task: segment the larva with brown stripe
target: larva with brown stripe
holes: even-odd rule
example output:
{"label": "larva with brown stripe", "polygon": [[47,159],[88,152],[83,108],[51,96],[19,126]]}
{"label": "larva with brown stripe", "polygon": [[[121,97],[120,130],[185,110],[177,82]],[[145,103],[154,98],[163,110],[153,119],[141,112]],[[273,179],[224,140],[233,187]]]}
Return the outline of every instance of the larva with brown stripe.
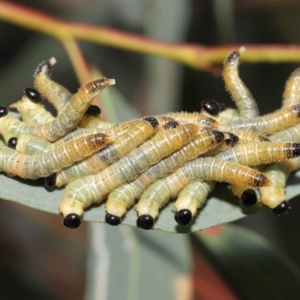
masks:
{"label": "larva with brown stripe", "polygon": [[165,157],[171,154],[182,147],[193,139],[198,133],[200,129],[198,125],[194,124],[183,124],[171,129],[159,133],[136,149],[132,151],[128,154],[96,175],[86,176],[71,182],[66,186],[60,206],[60,210],[64,216],[64,225],[70,228],[76,228],[80,225],[81,221],[80,217],[83,213],[85,208],[89,207],[91,204],[101,202],[108,193],[115,188],[123,183],[131,181],[151,166],[155,164]]}
{"label": "larva with brown stripe", "polygon": [[158,180],[149,186],[143,193],[135,208],[138,213],[137,226],[146,229],[151,229],[154,223],[154,219],[158,216],[159,209],[167,203],[170,198],[176,197],[181,190],[189,183],[198,180],[204,180],[215,181],[254,186],[254,187],[267,186],[270,184],[269,180],[261,173],[248,167],[240,165],[236,163],[208,157],[209,158],[199,158],[189,162],[175,171],[170,175],[163,179]]}
{"label": "larva with brown stripe", "polygon": [[203,129],[192,141],[171,155],[151,167],[129,184],[122,185],[116,188],[109,193],[106,203],[106,209],[107,213],[105,221],[111,225],[117,225],[120,223],[120,219],[141,195],[148,186],[157,179],[165,176],[188,161],[197,157],[208,149],[215,147],[223,141],[224,135],[222,132],[214,130]]}
{"label": "larva with brown stripe", "polygon": [[70,165],[75,162],[91,155],[111,142],[113,140],[109,135],[102,134],[88,136],[72,141],[66,143],[44,153],[36,155],[27,155],[19,153],[13,149],[5,146],[0,146],[0,162],[1,164],[0,169],[5,172],[16,175],[25,179],[34,179],[46,176],[50,174],[58,171],[65,167]]}

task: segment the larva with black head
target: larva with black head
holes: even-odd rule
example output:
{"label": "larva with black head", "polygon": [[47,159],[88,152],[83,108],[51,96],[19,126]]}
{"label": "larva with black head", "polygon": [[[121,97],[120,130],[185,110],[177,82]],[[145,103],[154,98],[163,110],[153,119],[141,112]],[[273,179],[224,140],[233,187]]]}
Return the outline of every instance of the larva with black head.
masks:
{"label": "larva with black head", "polygon": [[238,164],[214,158],[198,158],[190,162],[179,168],[170,175],[163,179],[158,180],[149,186],[142,194],[135,208],[138,213],[137,226],[146,229],[151,229],[154,223],[154,219],[158,216],[160,208],[166,204],[170,198],[176,197],[181,190],[189,183],[198,180],[218,181],[236,184],[245,184],[256,187],[263,186],[268,186],[270,183],[266,177],[260,172]]}
{"label": "larva with black head", "polygon": [[130,207],[134,204],[135,200],[139,198],[145,189],[152,183],[159,178],[163,177],[185,163],[197,157],[209,149],[215,147],[223,141],[224,135],[222,132],[214,130],[203,129],[192,141],[180,149],[151,167],[131,182],[120,186],[112,190],[109,194],[106,203],[106,209],[107,213],[106,222],[112,225],[116,225],[116,220],[120,220],[127,210]]}
{"label": "larva with black head", "polygon": [[225,108],[226,108],[224,103],[221,103],[214,100],[206,100],[201,102],[202,111],[204,111],[210,115],[215,116],[219,115],[221,112],[225,110]]}
{"label": "larva with black head", "polygon": [[130,182],[140,174],[159,161],[182,147],[193,139],[199,133],[199,126],[194,124],[184,124],[172,129],[157,134],[150,140],[141,145],[139,148],[135,149],[115,163],[111,165],[96,175],[92,175],[80,178],[71,182],[66,186],[60,206],[60,210],[65,218],[64,225],[69,224],[69,219],[75,214],[80,218],[86,208],[92,204],[101,202],[109,192],[118,186],[126,182]]}
{"label": "larva with black head", "polygon": [[239,76],[238,69],[240,54],[245,51],[244,46],[238,50],[232,51],[224,62],[223,67],[223,78],[226,88],[230,94],[238,109],[240,117],[247,118],[251,118],[255,117],[259,115],[257,104],[251,93],[240,78]]}
{"label": "larva with black head", "polygon": [[202,208],[205,204],[207,198],[209,194],[213,189],[216,183],[212,181],[195,181],[190,183],[189,183],[182,189],[173,205],[174,209],[175,207],[176,212],[174,216],[175,221],[180,225],[186,226],[190,224],[192,220],[195,216],[198,210]]}

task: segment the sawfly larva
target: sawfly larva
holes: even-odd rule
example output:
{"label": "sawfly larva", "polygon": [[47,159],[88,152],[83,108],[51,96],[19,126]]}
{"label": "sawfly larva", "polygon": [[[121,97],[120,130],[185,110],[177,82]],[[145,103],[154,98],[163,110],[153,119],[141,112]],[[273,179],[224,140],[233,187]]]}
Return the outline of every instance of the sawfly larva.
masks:
{"label": "sawfly larva", "polygon": [[298,68],[292,73],[286,82],[285,89],[283,95],[282,107],[287,107],[295,105],[300,103],[300,68]]}
{"label": "sawfly larva", "polygon": [[240,117],[246,118],[250,118],[257,117],[259,114],[258,108],[255,100],[250,92],[240,78],[238,72],[239,58],[241,53],[245,52],[245,47],[241,47],[239,50],[231,52],[227,58],[224,62],[223,69],[223,79],[225,83],[226,88],[230,94],[236,105],[238,109]]}
{"label": "sawfly larva", "polygon": [[138,213],[137,226],[146,229],[151,229],[154,223],[154,219],[158,216],[159,210],[162,206],[166,204],[171,197],[176,197],[181,190],[189,183],[198,180],[218,181],[236,184],[248,185],[256,187],[265,186],[269,186],[270,184],[269,180],[261,173],[248,167],[240,165],[236,163],[213,158],[198,158],[190,162],[179,168],[170,175],[163,179],[158,180],[149,186],[142,194],[135,208]]}
{"label": "sawfly larva", "polygon": [[188,161],[194,159],[204,152],[216,146],[223,141],[224,135],[222,132],[214,130],[203,129],[192,141],[171,155],[151,167],[139,176],[129,184],[122,185],[112,190],[109,194],[106,203],[106,209],[107,213],[105,221],[111,225],[118,225],[122,216],[126,213],[127,209],[133,205],[136,199],[138,199],[146,188],[157,179],[163,177]]}
{"label": "sawfly larva", "polygon": [[153,165],[182,147],[193,139],[199,132],[199,126],[195,124],[183,124],[176,128],[167,130],[159,133],[136,149],[132,151],[128,154],[96,175],[92,175],[80,178],[71,182],[66,186],[60,206],[60,210],[65,217],[63,222],[66,227],[75,228],[79,226],[81,221],[80,217],[83,213],[85,208],[92,204],[101,202],[109,192],[118,186],[126,182],[129,182]]}

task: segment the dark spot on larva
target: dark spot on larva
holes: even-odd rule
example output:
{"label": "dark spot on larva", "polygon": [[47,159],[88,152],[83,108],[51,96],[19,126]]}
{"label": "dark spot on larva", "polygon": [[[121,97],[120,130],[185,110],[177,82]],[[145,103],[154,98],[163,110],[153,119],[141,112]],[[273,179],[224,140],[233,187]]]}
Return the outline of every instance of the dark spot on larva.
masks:
{"label": "dark spot on larva", "polygon": [[148,117],[145,117],[142,119],[150,123],[153,128],[157,128],[159,125],[159,123],[155,117],[151,116],[146,116]]}
{"label": "dark spot on larva", "polygon": [[229,136],[230,137],[223,142],[227,143],[225,144],[229,146],[234,146],[238,143],[239,139],[240,138],[236,135],[232,133],[228,132],[227,133]]}
{"label": "dark spot on larva", "polygon": [[143,229],[148,230],[152,228],[154,224],[154,220],[153,217],[147,214],[143,215],[142,215],[138,218],[136,223],[138,227],[142,228]]}
{"label": "dark spot on larva", "polygon": [[40,74],[44,68],[45,67],[47,67],[45,71],[47,71],[44,73],[49,74],[49,72],[52,66],[49,61],[42,61],[37,67],[34,73],[34,77],[38,76],[39,72]]}
{"label": "dark spot on larva", "polygon": [[250,207],[254,206],[257,202],[257,197],[256,192],[252,189],[246,189],[241,196],[240,203],[242,206],[246,207]]}
{"label": "dark spot on larva", "polygon": [[292,149],[293,147],[291,159],[292,158],[300,156],[300,143],[292,143]]}
{"label": "dark spot on larva", "polygon": [[179,123],[177,121],[173,120],[168,122],[164,125],[164,129],[166,130],[178,127],[179,125]]}
{"label": "dark spot on larva", "polygon": [[32,102],[39,103],[42,101],[42,98],[40,94],[36,89],[30,88],[25,88],[24,91],[24,93],[28,99],[32,101]]}
{"label": "dark spot on larva", "polygon": [[273,213],[277,215],[281,215],[288,212],[289,208],[290,210],[291,208],[288,202],[286,201],[284,201],[279,204],[279,205],[274,208],[273,209]]}
{"label": "dark spot on larva", "polygon": [[218,115],[220,112],[220,107],[218,103],[214,100],[205,100],[207,101],[202,101],[201,105],[204,110],[208,113],[214,116]]}
{"label": "dark spot on larva", "polygon": [[229,55],[226,61],[225,60],[225,64],[227,60],[228,64],[229,63],[235,62],[238,58],[239,60],[239,53],[236,51],[232,51]]}
{"label": "dark spot on larva", "polygon": [[55,190],[56,186],[56,177],[57,179],[56,173],[53,173],[44,178],[44,186],[48,191],[52,191]]}
{"label": "dark spot on larva", "polygon": [[298,105],[295,105],[292,107],[294,111],[297,115],[298,119],[300,116],[300,104],[296,104]]}
{"label": "dark spot on larva", "polygon": [[7,115],[8,113],[8,109],[6,107],[2,106],[0,106],[0,117],[3,117]]}
{"label": "dark spot on larva", "polygon": [[100,116],[101,112],[101,110],[98,106],[94,105],[89,105],[89,107],[87,109],[86,114],[97,117]]}
{"label": "dark spot on larva", "polygon": [[75,229],[79,227],[81,223],[81,219],[80,216],[74,213],[67,215],[63,220],[63,225],[68,228],[73,229]]}
{"label": "dark spot on larva", "polygon": [[7,143],[7,145],[9,148],[16,149],[17,143],[17,138],[15,137],[13,137],[9,139]]}
{"label": "dark spot on larva", "polygon": [[116,226],[120,224],[120,217],[107,213],[105,219],[106,223],[110,224],[108,225]]}
{"label": "dark spot on larva", "polygon": [[177,212],[176,213],[174,217],[175,221],[180,225],[186,226],[191,222],[192,218],[192,214],[190,210],[188,209],[182,209]]}
{"label": "dark spot on larva", "polygon": [[221,143],[224,139],[224,133],[220,131],[216,130],[212,130],[212,134],[214,135],[215,139],[217,142],[217,143]]}
{"label": "dark spot on larva", "polygon": [[253,185],[256,187],[261,187],[268,186],[270,185],[270,181],[268,179],[264,174],[260,173],[258,175],[253,178]]}

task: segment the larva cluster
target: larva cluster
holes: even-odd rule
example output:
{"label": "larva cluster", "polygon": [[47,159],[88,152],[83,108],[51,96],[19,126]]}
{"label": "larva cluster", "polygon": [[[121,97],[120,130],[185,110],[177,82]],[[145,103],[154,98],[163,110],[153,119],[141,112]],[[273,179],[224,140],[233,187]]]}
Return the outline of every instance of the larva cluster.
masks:
{"label": "larva cluster", "polygon": [[[231,184],[233,193],[240,197],[242,206],[251,206],[259,201],[268,206],[277,214],[285,213],[290,207],[284,196],[285,183],[290,173],[299,168],[300,144],[300,98],[298,92],[300,88],[299,70],[295,71],[286,83],[282,108],[276,112],[263,116],[259,116],[257,105],[252,95],[240,78],[238,72],[239,58],[244,49],[234,51],[225,59],[223,76],[226,87],[238,109],[231,109],[213,100],[202,102],[202,112],[188,113],[184,112],[145,117],[119,124],[112,124],[99,118],[101,111],[97,106],[90,105],[93,98],[106,87],[115,83],[113,79],[96,79],[84,85],[73,95],[65,88],[51,79],[50,70],[56,62],[54,58],[40,64],[35,72],[34,79],[35,88],[25,88],[22,99],[10,106],[17,109],[21,117],[22,121],[9,114],[7,108],[0,107],[0,130],[3,140],[0,147],[0,167],[3,172],[23,178],[35,179],[43,176],[45,187],[51,190],[65,185],[63,196],[59,208],[64,217],[63,224],[69,228],[78,228],[85,209],[95,203],[106,201],[106,222],[111,225],[118,225],[129,208],[138,200],[135,209],[137,213],[137,226],[147,230],[152,228],[161,208],[172,198],[178,197],[173,206],[175,210],[174,218],[177,223],[185,226],[191,223],[197,212],[205,203],[216,182],[226,182]],[[57,116],[53,117],[40,102],[44,99],[53,104],[57,111]]]}

